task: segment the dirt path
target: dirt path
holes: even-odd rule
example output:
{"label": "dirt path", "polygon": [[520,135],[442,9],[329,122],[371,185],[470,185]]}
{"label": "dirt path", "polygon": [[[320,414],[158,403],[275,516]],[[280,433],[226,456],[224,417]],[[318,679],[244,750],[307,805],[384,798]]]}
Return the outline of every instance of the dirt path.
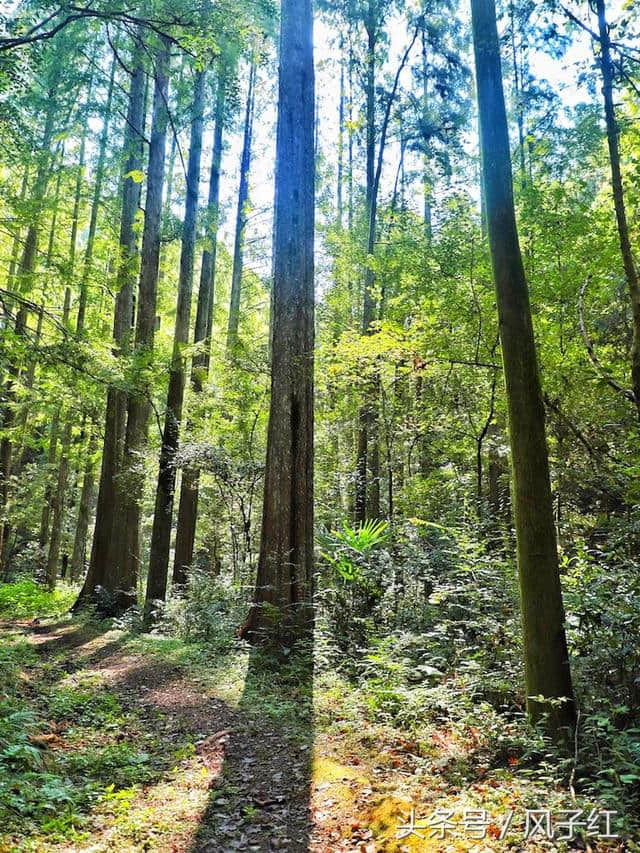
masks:
{"label": "dirt path", "polygon": [[[158,658],[129,651],[120,632],[101,633],[96,627],[64,625],[25,627],[25,633],[44,661],[58,662],[67,673],[64,684],[81,686],[90,683],[114,694],[121,706],[163,740],[165,753],[176,752],[179,760],[127,802],[127,821],[109,820],[118,817],[110,806],[94,811],[90,842],[51,849],[78,850],[129,850],[204,851],[271,850],[307,851],[310,847],[310,756],[312,744],[293,739],[272,720],[247,710],[243,696],[236,707],[220,698],[209,684],[188,675],[184,668]],[[147,839],[130,838],[133,826],[150,822]],[[137,735],[137,731],[122,731],[116,736],[122,740]],[[180,759],[180,746],[187,742],[186,755]],[[54,748],[65,748],[63,734]],[[316,850],[332,849],[320,843]]]}
{"label": "dirt path", "polygon": [[[405,741],[398,730],[371,723],[345,696],[321,686],[322,709],[314,708],[311,667],[291,671],[285,679],[281,671],[269,670],[263,656],[238,650],[218,657],[173,640],[131,636],[104,626],[67,621],[51,625],[0,625],[0,632],[26,641],[36,654],[21,672],[21,697],[38,709],[42,729],[30,740],[43,750],[45,768],[59,766],[79,784],[93,784],[95,793],[80,807],[76,818],[39,824],[29,835],[18,831],[3,845],[0,827],[0,853],[144,853],[222,853],[283,850],[298,853],[414,853],[513,850],[513,843],[499,841],[499,826],[492,822],[483,841],[459,837],[442,839],[424,830],[399,836],[413,808],[423,820],[427,811],[487,807],[496,814],[522,809],[525,800],[537,795],[505,770],[488,770],[481,732],[472,729],[461,734],[445,727],[433,729],[428,746]],[[526,851],[557,850],[551,841],[516,845]]]}

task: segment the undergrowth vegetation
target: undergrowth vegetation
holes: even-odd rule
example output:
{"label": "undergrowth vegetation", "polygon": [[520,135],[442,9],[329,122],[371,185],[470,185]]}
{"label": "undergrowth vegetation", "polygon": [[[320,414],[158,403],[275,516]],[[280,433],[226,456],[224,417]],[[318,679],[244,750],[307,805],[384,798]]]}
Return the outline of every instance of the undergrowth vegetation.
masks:
{"label": "undergrowth vegetation", "polygon": [[52,591],[41,585],[31,578],[25,578],[9,584],[0,584],[0,619],[10,619],[52,617],[64,614],[69,611],[77,596],[77,587],[62,584]]}
{"label": "undergrowth vegetation", "polygon": [[[639,832],[640,796],[640,662],[637,648],[640,577],[633,544],[615,527],[594,543],[584,536],[562,555],[570,650],[578,691],[579,722],[575,740],[563,751],[526,722],[516,574],[508,541],[487,546],[471,524],[446,527],[414,520],[394,527],[380,523],[361,530],[348,526],[323,533],[318,544],[317,613],[314,649],[280,649],[277,673],[264,662],[247,676],[247,646],[235,636],[246,609],[248,590],[227,574],[195,569],[184,589],[158,612],[153,633],[141,633],[141,612],[135,608],[111,623],[86,623],[93,635],[115,626],[119,644],[208,678],[229,702],[241,701],[290,731],[305,731],[304,701],[314,702],[315,739],[326,740],[338,756],[355,755],[362,767],[379,766],[378,772],[410,771],[414,793],[439,782],[429,797],[452,796],[461,808],[478,806],[479,791],[491,800],[497,790],[533,807],[615,811],[615,831],[631,840]],[[44,656],[16,633],[0,649],[2,692],[0,720],[0,818],[6,831],[52,840],[81,838],[89,814],[113,807],[128,814],[128,802],[180,758],[193,753],[194,738],[178,737],[167,754],[161,732],[96,676],[75,667],[62,648]],[[1,586],[2,613],[27,618],[57,613],[69,606],[69,590],[62,588],[54,597],[29,581]],[[315,667],[311,682],[307,662],[312,653]]]}

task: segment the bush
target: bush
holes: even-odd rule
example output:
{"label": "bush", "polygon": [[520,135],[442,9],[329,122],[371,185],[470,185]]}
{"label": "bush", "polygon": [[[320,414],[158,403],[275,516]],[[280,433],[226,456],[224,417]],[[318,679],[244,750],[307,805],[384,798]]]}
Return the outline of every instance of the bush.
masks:
{"label": "bush", "polygon": [[30,579],[26,579],[0,585],[0,615],[4,618],[38,618],[59,616],[69,611],[77,595],[77,588],[62,584],[52,592],[46,587]]}

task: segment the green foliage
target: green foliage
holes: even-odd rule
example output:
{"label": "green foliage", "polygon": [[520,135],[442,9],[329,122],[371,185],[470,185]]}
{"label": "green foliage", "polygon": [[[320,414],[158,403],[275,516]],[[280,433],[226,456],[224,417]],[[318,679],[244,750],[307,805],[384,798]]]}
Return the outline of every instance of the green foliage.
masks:
{"label": "green foliage", "polygon": [[325,534],[320,539],[320,543],[325,549],[322,555],[336,572],[338,577],[347,583],[362,579],[361,568],[366,565],[373,551],[388,542],[390,535],[388,522],[380,520],[369,519],[355,529],[345,522],[341,529]]}
{"label": "green foliage", "polygon": [[25,579],[10,583],[0,584],[0,616],[4,618],[33,618],[58,616],[68,612],[75,600],[78,591],[75,587],[65,586],[59,587],[52,592],[42,585],[30,579]]}

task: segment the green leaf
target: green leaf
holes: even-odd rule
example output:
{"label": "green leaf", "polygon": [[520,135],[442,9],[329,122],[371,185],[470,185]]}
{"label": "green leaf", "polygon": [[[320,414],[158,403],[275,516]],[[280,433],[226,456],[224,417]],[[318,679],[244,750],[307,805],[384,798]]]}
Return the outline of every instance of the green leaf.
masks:
{"label": "green leaf", "polygon": [[134,169],[125,174],[124,177],[125,180],[130,178],[134,183],[141,183],[144,179],[144,172],[140,170],[136,170]]}

